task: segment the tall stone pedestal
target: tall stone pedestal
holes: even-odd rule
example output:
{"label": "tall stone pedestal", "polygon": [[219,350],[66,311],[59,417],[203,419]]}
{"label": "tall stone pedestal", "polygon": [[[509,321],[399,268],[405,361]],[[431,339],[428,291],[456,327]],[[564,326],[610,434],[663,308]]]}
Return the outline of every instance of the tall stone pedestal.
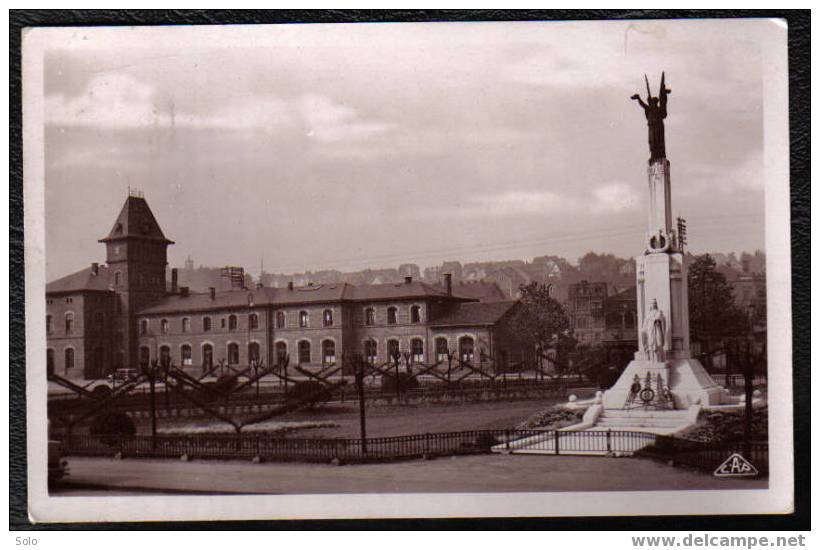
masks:
{"label": "tall stone pedestal", "polygon": [[[636,258],[636,283],[639,347],[635,357],[613,387],[603,394],[604,409],[622,409],[633,402],[638,407],[642,402],[632,390],[633,383],[640,381],[643,388],[647,379],[660,380],[670,395],[675,409],[686,409],[695,404],[710,405],[720,404],[724,393],[721,387],[713,381],[701,364],[690,356],[688,293],[687,273],[682,245],[672,222],[670,164],[665,158],[651,161],[647,171],[649,204],[649,214],[644,253]],[[659,393],[654,382],[650,389]],[[672,405],[666,400],[664,407]]]}

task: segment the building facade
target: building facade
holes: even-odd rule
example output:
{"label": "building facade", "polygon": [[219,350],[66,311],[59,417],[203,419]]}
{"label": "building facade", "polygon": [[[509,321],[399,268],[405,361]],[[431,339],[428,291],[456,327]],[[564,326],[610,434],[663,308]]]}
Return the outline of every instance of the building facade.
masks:
{"label": "building facade", "polygon": [[407,276],[400,282],[360,285],[336,282],[317,284],[306,280],[302,286],[290,281],[278,288],[259,285],[253,289],[237,286],[194,293],[186,286],[177,285],[177,270],[172,270],[170,290],[166,281],[167,246],[174,243],[165,237],[143,196],[130,194],[108,235],[100,241],[106,245],[107,264],[98,264],[47,284],[47,372],[70,378],[86,379],[101,378],[119,368],[138,368],[155,359],[168,361],[186,370],[203,372],[220,363],[236,367],[280,365],[287,357],[290,364],[314,370],[338,364],[345,353],[360,353],[372,364],[385,364],[398,352],[404,364],[432,364],[449,356],[484,367],[497,364],[497,357],[522,357],[528,355],[505,327],[518,302],[494,300],[488,303],[454,288],[451,275],[444,275],[444,285],[431,285]]}

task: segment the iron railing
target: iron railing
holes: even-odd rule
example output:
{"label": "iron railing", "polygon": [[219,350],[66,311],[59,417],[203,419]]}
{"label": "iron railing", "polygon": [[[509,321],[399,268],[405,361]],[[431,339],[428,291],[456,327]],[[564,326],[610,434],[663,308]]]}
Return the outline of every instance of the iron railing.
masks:
{"label": "iron railing", "polygon": [[676,464],[689,466],[706,471],[713,471],[734,452],[740,452],[763,474],[768,473],[768,444],[757,442],[746,446],[742,442],[724,443],[707,443],[642,432],[617,431],[476,430],[468,431],[418,434],[389,437],[366,438],[366,450],[359,438],[288,438],[274,434],[256,433],[234,434],[160,434],[155,437],[140,435],[130,437],[77,434],[62,436],[63,454],[79,456],[105,456],[171,458],[186,457],[190,459],[253,459],[265,461],[344,462],[380,461],[497,452],[537,452],[543,454],[640,455],[670,459]]}

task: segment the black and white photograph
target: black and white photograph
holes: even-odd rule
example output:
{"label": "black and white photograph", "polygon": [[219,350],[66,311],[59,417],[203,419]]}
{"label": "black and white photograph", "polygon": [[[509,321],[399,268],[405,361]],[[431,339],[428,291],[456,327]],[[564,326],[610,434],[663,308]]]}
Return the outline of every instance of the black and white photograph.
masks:
{"label": "black and white photograph", "polygon": [[792,513],[794,502],[787,37],[785,21],[773,19],[381,23],[34,28],[22,34],[26,288],[26,374],[29,514],[33,522],[569,516]]}

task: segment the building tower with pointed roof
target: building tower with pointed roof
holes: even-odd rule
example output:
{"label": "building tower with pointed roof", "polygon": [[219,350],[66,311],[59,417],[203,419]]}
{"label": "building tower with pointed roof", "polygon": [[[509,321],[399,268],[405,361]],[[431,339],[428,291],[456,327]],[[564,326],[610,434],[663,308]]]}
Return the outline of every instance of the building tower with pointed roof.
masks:
{"label": "building tower with pointed roof", "polygon": [[111,281],[113,290],[116,294],[122,314],[120,318],[125,358],[123,367],[136,368],[137,339],[136,312],[166,298],[167,247],[174,242],[166,238],[143,195],[129,190],[129,194],[109,234],[98,242],[106,244],[106,260],[112,274]]}

